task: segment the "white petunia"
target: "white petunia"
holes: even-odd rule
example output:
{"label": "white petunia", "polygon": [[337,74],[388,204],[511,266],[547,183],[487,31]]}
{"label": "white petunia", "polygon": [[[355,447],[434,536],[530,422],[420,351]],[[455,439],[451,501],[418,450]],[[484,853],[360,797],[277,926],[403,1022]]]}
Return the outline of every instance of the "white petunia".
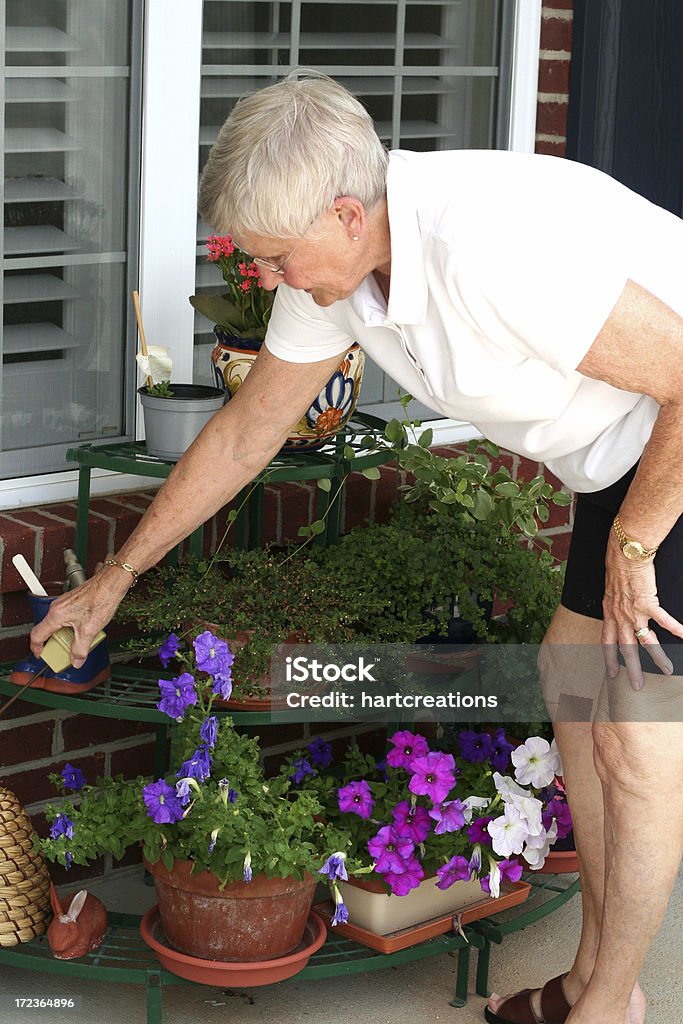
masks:
{"label": "white petunia", "polygon": [[538,836],[529,836],[523,852],[523,856],[532,870],[539,870],[543,865],[551,847],[554,843],[557,837],[557,824],[554,819],[549,829]]}
{"label": "white petunia", "polygon": [[558,761],[557,753],[552,752],[548,741],[540,737],[530,737],[526,742],[512,751],[511,756],[512,762],[515,766],[515,777],[518,783],[525,785],[531,785],[539,789],[548,785],[554,780]]}
{"label": "white petunia", "polygon": [[501,872],[497,862],[492,859],[494,858],[489,858],[489,886],[490,896],[497,899],[500,893]]}
{"label": "white petunia", "polygon": [[550,752],[555,760],[555,764],[554,771],[557,776],[564,776],[564,769],[560,753],[557,746],[556,740],[554,737],[550,746]]}
{"label": "white petunia", "polygon": [[499,772],[494,772],[493,779],[496,789],[505,802],[508,800],[511,794],[516,794],[520,796],[529,796],[528,791],[519,786],[510,776],[502,776]]}
{"label": "white petunia", "polygon": [[522,819],[530,835],[535,836],[540,835],[543,829],[542,820],[542,816],[543,804],[539,799],[532,797],[527,793],[523,795],[511,793],[509,799],[504,802],[506,807],[511,806],[519,815]]}
{"label": "white petunia", "polygon": [[507,858],[522,851],[523,847],[529,836],[529,831],[523,818],[511,805],[507,804],[503,815],[488,823],[487,830],[491,837],[493,850],[502,857]]}
{"label": "white petunia", "polygon": [[465,819],[465,824],[471,824],[474,810],[481,810],[489,806],[490,801],[488,798],[478,797],[473,795],[462,801],[462,809]]}

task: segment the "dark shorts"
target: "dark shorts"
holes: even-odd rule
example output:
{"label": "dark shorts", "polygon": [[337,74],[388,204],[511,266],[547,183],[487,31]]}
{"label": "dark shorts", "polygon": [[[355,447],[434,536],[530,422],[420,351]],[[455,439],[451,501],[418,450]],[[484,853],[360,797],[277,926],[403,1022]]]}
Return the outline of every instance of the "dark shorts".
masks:
{"label": "dark shorts", "polygon": [[[605,555],[613,519],[619,509],[637,469],[635,465],[627,474],[614,484],[600,491],[577,496],[574,524],[561,603],[565,608],[595,619],[603,619],[602,604],[605,581]],[[660,546],[654,561],[656,573],[658,597],[661,607],[679,621],[683,621],[683,516],[681,516]],[[683,639],[675,636],[652,621],[651,625],[665,649],[670,645],[683,645]],[[676,672],[683,659],[683,651],[675,652]],[[656,671],[650,665],[646,671]]]}

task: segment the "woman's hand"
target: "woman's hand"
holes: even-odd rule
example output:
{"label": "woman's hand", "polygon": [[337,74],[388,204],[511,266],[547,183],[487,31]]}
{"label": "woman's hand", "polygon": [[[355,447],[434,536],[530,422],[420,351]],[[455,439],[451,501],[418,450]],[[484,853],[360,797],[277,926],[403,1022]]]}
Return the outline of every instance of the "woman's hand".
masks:
{"label": "woman's hand", "polygon": [[40,657],[44,645],[50,636],[63,626],[70,626],[76,635],[71,649],[71,664],[76,668],[80,668],[88,655],[92,641],[98,632],[107,625],[130,586],[130,575],[115,568],[105,568],[76,588],[55,599],[50,605],[47,615],[35,626],[30,635],[31,649],[35,657]]}
{"label": "woman's hand", "polygon": [[[603,604],[603,626],[601,639],[607,670],[611,679],[619,672],[618,652],[622,654],[629,679],[634,689],[642,689],[644,682],[637,644],[641,644],[658,667],[667,675],[673,674],[673,666],[660,644],[655,633],[649,626],[652,620],[673,634],[683,638],[683,625],[665,611],[658,602],[655,569],[652,561],[629,561],[623,554],[615,539],[610,537],[606,558],[606,583]],[[648,627],[648,633],[639,638],[635,632]]]}

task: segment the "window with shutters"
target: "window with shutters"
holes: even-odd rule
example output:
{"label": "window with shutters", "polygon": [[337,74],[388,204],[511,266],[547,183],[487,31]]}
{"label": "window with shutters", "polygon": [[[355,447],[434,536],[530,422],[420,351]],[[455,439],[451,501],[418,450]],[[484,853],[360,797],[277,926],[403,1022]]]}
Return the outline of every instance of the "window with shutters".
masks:
{"label": "window with shutters", "polygon": [[139,101],[133,28],[140,39],[138,5],[130,0],[6,0],[2,6],[4,149],[4,210],[0,473],[3,479],[64,468],[66,447],[84,440],[121,437],[132,431],[132,408],[126,421],[125,388],[134,381],[127,344],[127,294],[135,273],[137,172],[135,135],[131,141],[131,114],[139,121]]}

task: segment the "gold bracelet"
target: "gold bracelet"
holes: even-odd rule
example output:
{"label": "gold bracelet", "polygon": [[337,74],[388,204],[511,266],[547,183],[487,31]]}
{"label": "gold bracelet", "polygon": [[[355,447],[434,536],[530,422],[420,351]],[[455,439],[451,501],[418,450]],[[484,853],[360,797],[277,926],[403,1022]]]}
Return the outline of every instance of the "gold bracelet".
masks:
{"label": "gold bracelet", "polygon": [[126,562],[121,562],[111,558],[105,559],[103,564],[106,565],[120,568],[132,575],[133,579],[130,589],[132,589],[137,583],[140,576],[133,566]]}

